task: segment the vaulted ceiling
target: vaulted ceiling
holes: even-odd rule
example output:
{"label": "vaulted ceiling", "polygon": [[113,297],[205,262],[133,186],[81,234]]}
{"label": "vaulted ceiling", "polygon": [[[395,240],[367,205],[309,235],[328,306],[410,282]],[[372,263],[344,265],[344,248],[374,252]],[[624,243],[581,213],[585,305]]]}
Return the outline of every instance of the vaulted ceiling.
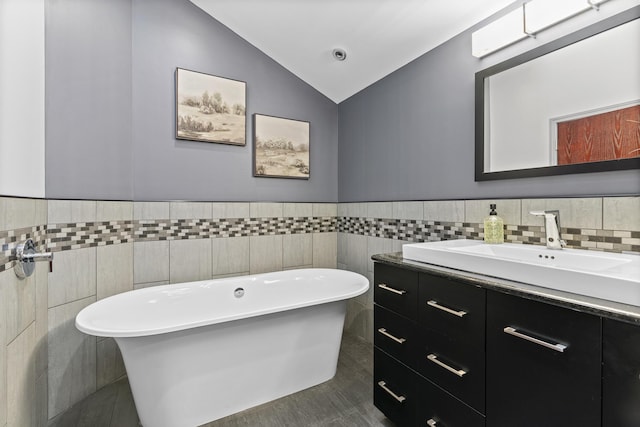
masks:
{"label": "vaulted ceiling", "polygon": [[[336,103],[344,100],[503,8],[514,0],[190,0],[196,5]],[[342,49],[347,53],[344,61],[337,61],[332,53],[335,48]]]}

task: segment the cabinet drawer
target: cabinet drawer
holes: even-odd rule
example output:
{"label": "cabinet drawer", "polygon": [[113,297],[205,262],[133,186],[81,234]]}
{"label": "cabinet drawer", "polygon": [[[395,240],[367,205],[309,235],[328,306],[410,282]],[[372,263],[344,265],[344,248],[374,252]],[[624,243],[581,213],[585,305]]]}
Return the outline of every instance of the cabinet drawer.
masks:
{"label": "cabinet drawer", "polygon": [[385,352],[411,367],[415,367],[415,356],[416,352],[415,333],[415,322],[409,320],[379,306],[375,304],[374,309],[374,345],[385,351]]}
{"label": "cabinet drawer", "polygon": [[409,426],[413,425],[415,420],[416,397],[416,379],[418,376],[406,367],[375,347],[374,350],[374,405],[398,426]]}
{"label": "cabinet drawer", "polygon": [[418,312],[418,321],[421,327],[465,342],[474,346],[484,346],[486,293],[484,289],[460,283],[444,278],[422,273],[420,277]]}
{"label": "cabinet drawer", "polygon": [[446,427],[485,427],[485,417],[427,380],[421,378],[418,389],[419,393],[419,400],[417,403],[417,426]]}
{"label": "cabinet drawer", "polygon": [[485,411],[485,350],[484,345],[474,345],[470,342],[462,341],[450,336],[437,334],[431,331],[421,331],[418,340],[419,349],[417,359],[418,371],[434,383],[482,413]]}
{"label": "cabinet drawer", "polygon": [[374,267],[374,299],[377,304],[413,320],[417,318],[417,302],[418,280],[418,273],[386,265],[376,263]]}
{"label": "cabinet drawer", "polygon": [[489,291],[487,295],[487,371],[487,405],[486,410],[487,424],[493,427],[510,426],[601,426],[601,319],[595,316],[517,297]]}
{"label": "cabinet drawer", "polygon": [[603,328],[603,427],[635,427],[640,426],[640,326],[604,319]]}

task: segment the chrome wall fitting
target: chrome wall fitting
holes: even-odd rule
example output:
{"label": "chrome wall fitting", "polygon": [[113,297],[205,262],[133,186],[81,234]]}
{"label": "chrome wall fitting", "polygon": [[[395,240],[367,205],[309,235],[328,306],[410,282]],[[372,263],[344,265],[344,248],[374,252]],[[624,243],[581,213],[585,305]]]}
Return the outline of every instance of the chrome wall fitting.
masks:
{"label": "chrome wall fitting", "polygon": [[27,239],[24,243],[17,245],[15,249],[16,264],[13,270],[18,278],[23,279],[32,275],[35,269],[35,262],[42,261],[49,261],[50,265],[50,272],[52,272],[52,268],[53,252],[45,252],[39,253],[36,251],[36,247],[32,239]]}

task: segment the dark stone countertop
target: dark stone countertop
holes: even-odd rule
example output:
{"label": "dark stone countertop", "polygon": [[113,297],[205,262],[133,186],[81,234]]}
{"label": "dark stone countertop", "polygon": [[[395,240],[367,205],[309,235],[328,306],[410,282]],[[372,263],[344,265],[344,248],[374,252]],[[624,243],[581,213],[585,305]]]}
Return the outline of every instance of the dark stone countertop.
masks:
{"label": "dark stone countertop", "polygon": [[544,302],[574,310],[593,314],[612,319],[640,325],[640,307],[552,289],[488,276],[406,259],[402,258],[402,252],[378,254],[372,256],[373,260],[380,263],[431,274],[452,279],[472,285],[530,299]]}

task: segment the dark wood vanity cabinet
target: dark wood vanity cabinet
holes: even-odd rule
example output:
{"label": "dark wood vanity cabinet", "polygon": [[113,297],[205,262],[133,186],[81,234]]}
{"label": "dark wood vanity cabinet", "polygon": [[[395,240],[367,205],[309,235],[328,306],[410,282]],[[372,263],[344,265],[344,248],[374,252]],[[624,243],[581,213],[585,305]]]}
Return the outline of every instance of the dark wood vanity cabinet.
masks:
{"label": "dark wood vanity cabinet", "polygon": [[472,427],[484,427],[484,368],[485,290],[456,283],[443,278],[376,263],[374,286],[374,404],[391,420],[399,426]]}
{"label": "dark wood vanity cabinet", "polygon": [[578,426],[585,427],[601,425],[601,319],[596,316],[496,292],[489,291],[487,297],[487,423],[492,427],[511,427],[544,426],[553,427]]}
{"label": "dark wood vanity cabinet", "polygon": [[640,326],[607,319],[603,319],[603,381],[602,385],[603,397],[603,427],[629,427],[640,426]]}
{"label": "dark wood vanity cabinet", "polygon": [[583,312],[577,307],[564,307],[479,286],[465,281],[464,277],[448,277],[403,267],[376,262],[374,274],[374,404],[398,426],[465,427],[487,427],[568,426],[640,427],[640,325],[626,323]]}

